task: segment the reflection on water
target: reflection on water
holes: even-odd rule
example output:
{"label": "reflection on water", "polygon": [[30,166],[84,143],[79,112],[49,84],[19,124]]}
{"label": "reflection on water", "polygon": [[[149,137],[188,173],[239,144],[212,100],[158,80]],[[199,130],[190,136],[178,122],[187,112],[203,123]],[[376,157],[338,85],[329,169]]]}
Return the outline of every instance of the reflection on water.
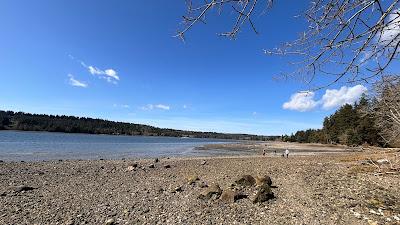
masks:
{"label": "reflection on water", "polygon": [[134,158],[167,157],[210,156],[214,156],[247,154],[239,151],[219,150],[214,149],[208,150],[196,150],[195,148],[203,145],[230,142],[225,140],[188,138],[160,137],[126,136],[98,135],[37,132],[0,131],[0,160],[11,161],[36,161],[47,160],[70,159],[98,159],[102,158],[107,159]]}

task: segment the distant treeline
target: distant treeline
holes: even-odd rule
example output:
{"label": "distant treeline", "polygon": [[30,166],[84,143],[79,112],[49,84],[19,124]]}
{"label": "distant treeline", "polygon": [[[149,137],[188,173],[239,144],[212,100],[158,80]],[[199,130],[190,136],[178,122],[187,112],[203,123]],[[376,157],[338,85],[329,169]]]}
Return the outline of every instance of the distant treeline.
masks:
{"label": "distant treeline", "polygon": [[294,134],[282,136],[282,140],[285,141],[305,143],[342,144],[352,146],[356,146],[364,144],[375,146],[383,146],[386,144],[380,135],[380,130],[375,126],[376,116],[369,109],[373,108],[372,105],[374,104],[372,100],[368,100],[364,94],[359,102],[352,105],[346,104],[339,109],[332,115],[324,119],[323,125],[323,129],[310,129],[303,131],[299,131]]}
{"label": "distant treeline", "polygon": [[76,133],[101,134],[118,135],[132,135],[155,136],[183,137],[204,138],[228,139],[243,140],[256,140],[263,141],[279,139],[281,137],[275,136],[263,136],[243,134],[230,134],[210,132],[182,131],[182,130],[166,129],[145,125],[129,123],[108,121],[107,120],[70,116],[58,116],[39,114],[33,114],[20,112],[4,111],[0,111],[0,130],[42,131],[53,132]]}

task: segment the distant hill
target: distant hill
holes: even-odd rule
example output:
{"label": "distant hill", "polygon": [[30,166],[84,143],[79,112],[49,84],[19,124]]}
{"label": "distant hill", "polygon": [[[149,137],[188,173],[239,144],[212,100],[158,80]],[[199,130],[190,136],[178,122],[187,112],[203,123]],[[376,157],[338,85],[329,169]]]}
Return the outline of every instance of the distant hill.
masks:
{"label": "distant hill", "polygon": [[0,111],[0,130],[42,131],[53,132],[76,133],[101,134],[116,135],[131,135],[154,136],[184,137],[203,138],[229,139],[242,140],[259,140],[261,141],[274,140],[281,137],[278,136],[265,136],[242,134],[231,134],[211,132],[203,132],[166,129],[145,125],[121,122],[117,122],[100,119],[96,119],[83,117],[37,114],[33,114],[21,112],[5,111]]}

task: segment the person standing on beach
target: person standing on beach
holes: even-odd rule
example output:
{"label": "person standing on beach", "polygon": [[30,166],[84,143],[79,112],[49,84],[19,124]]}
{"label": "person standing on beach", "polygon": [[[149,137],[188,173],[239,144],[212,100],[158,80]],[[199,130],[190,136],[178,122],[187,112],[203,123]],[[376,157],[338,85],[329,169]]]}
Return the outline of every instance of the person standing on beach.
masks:
{"label": "person standing on beach", "polygon": [[265,156],[266,152],[265,148],[264,150],[263,148],[263,156]]}
{"label": "person standing on beach", "polygon": [[286,158],[288,158],[289,154],[289,150],[287,148],[285,151]]}

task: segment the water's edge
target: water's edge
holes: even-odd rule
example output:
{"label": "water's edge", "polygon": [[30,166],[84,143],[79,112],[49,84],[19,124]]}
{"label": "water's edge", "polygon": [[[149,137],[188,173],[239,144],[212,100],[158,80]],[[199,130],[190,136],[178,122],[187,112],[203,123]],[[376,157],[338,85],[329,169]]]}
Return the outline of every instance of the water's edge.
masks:
{"label": "water's edge", "polygon": [[210,144],[227,143],[237,142],[233,140],[207,139],[191,138],[160,137],[142,136],[104,135],[39,132],[7,131],[0,131],[0,160],[7,161],[38,161],[61,160],[83,160],[135,158],[172,157],[195,157],[236,155],[241,153],[235,151],[223,150],[219,149],[199,150],[199,147]]}

